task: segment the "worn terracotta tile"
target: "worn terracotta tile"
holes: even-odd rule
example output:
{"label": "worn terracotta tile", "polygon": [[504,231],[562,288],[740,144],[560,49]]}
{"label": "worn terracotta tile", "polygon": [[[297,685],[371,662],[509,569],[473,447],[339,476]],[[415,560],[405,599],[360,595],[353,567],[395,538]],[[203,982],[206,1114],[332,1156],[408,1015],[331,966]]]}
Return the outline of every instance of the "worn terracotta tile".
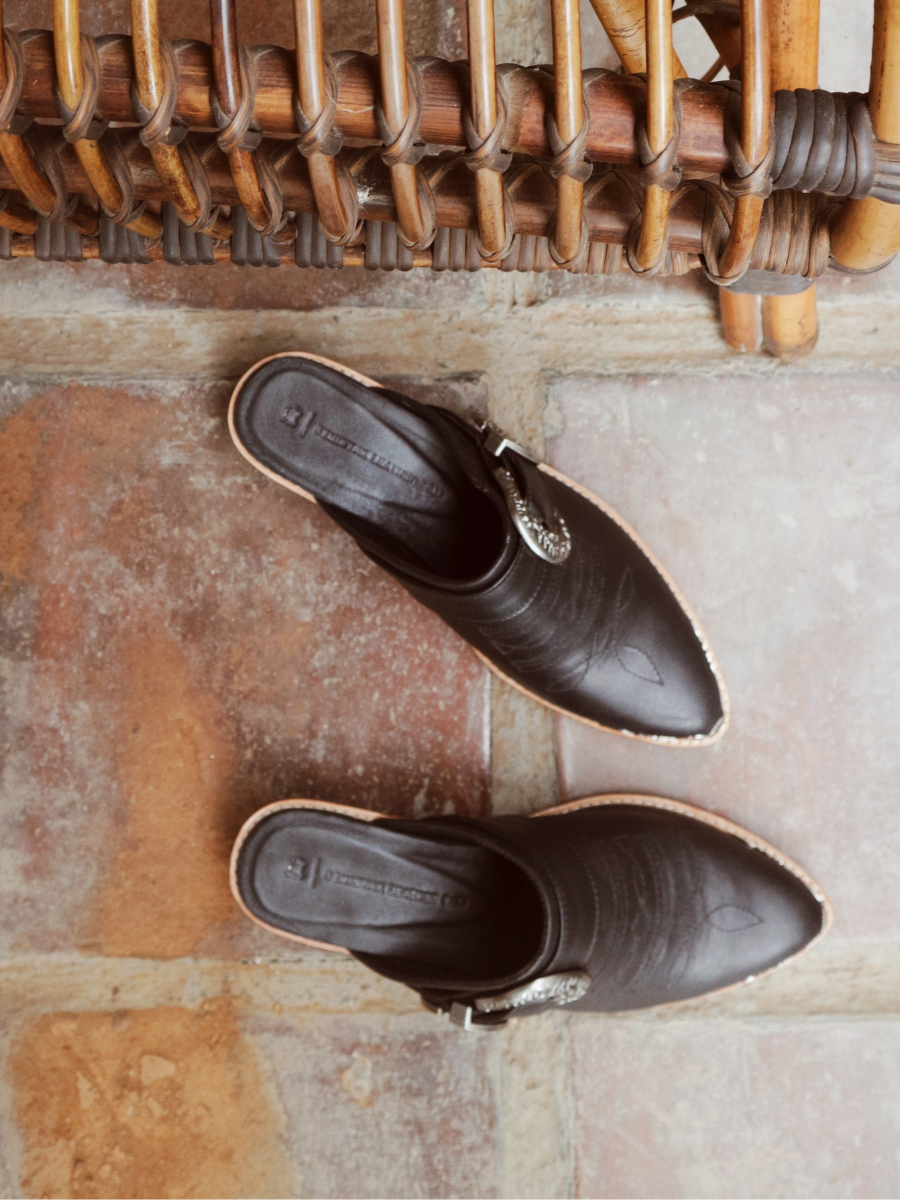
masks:
{"label": "worn terracotta tile", "polygon": [[357,266],[338,270],[301,269],[287,263],[277,268],[238,267],[227,262],[205,267],[172,266],[161,261],[142,265],[111,265],[95,260],[65,264],[39,262],[29,258],[0,262],[0,277],[6,292],[21,293],[23,305],[32,310],[38,305],[54,310],[63,291],[79,298],[83,304],[95,304],[97,293],[110,308],[176,307],[190,309],[311,311],[336,306],[396,308],[397,331],[402,335],[405,308],[444,310],[485,303],[480,273],[454,272],[437,273],[425,268],[406,272],[369,271]]}
{"label": "worn terracotta tile", "polygon": [[197,1010],[176,1007],[114,1012],[47,1013],[21,1027],[14,1038],[6,1071],[21,1148],[19,1194],[30,1197],[296,1196],[296,1174],[284,1139],[285,1119],[276,1096],[267,1085],[253,1049],[234,1022],[230,1000],[209,1001]]}
{"label": "worn terracotta tile", "polygon": [[[244,818],[264,803],[290,796],[319,796],[400,814],[485,811],[488,797],[487,683],[484,670],[463,643],[376,568],[313,506],[255,473],[235,452],[224,424],[227,388],[189,386],[159,389],[74,387],[10,391],[0,434],[4,496],[3,591],[3,899],[0,944],[8,950],[82,948],[118,954],[171,956],[246,952],[250,924],[234,916],[225,869],[231,841]],[[447,382],[446,396],[481,404],[478,378]]]}
{"label": "worn terracotta tile", "polygon": [[471,1037],[434,1019],[355,1020],[346,1018],[313,1018],[294,1023],[278,1017],[245,1019],[244,1027],[261,1057],[269,1060],[288,1125],[286,1137],[290,1155],[299,1172],[304,1195],[322,1197],[497,1196],[499,1181],[497,1103],[491,1067],[495,1046],[490,1038]]}
{"label": "worn terracotta tile", "polygon": [[434,310],[436,329],[443,314],[459,309],[473,309],[473,320],[486,304],[533,306],[550,302],[590,303],[637,300],[662,293],[686,303],[705,302],[712,314],[716,289],[694,271],[688,276],[649,281],[623,275],[608,277],[575,275],[557,271],[540,274],[502,274],[492,270],[477,272],[434,272],[425,268],[404,272],[369,271],[357,266],[339,270],[300,269],[288,264],[275,269],[239,267],[227,263],[206,267],[178,267],[159,262],[143,265],[108,265],[96,260],[65,264],[19,259],[0,263],[0,277],[7,292],[18,293],[29,310],[37,303],[55,309],[61,290],[79,298],[85,304],[93,304],[98,293],[111,308],[177,307],[191,309],[312,311],[332,307],[384,308],[396,311],[397,334],[403,337],[405,309]]}
{"label": "worn terracotta tile", "polygon": [[551,390],[551,419],[560,432],[553,449],[553,463],[604,497],[632,524],[666,565],[695,608],[721,663],[735,705],[732,729],[711,749],[675,750],[627,741],[565,721],[560,725],[561,761],[568,795],[627,790],[669,794],[724,813],[767,837],[810,869],[832,898],[838,918],[831,938],[894,942],[900,930],[900,830],[896,818],[896,782],[899,768],[897,680],[900,664],[896,614],[900,598],[900,556],[895,545],[900,493],[897,478],[896,380],[882,375],[818,376],[781,372],[776,377],[715,379],[681,376],[561,382]]}
{"label": "worn terracotta tile", "polygon": [[571,1024],[576,1195],[583,1197],[857,1197],[896,1196],[900,1187],[896,1149],[900,1135],[900,1026],[895,1022],[775,1022],[585,1020]]}

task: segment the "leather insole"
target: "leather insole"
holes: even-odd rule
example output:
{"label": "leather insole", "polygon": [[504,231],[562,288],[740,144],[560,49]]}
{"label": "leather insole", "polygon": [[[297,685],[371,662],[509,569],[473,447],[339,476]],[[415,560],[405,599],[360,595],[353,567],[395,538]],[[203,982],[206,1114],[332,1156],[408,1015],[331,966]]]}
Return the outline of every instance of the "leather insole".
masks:
{"label": "leather insole", "polygon": [[[327,507],[333,506],[370,524],[388,547],[410,557],[416,564],[444,577],[465,578],[478,574],[499,546],[500,528],[496,511],[463,473],[441,434],[429,421],[385,390],[368,387],[341,372],[307,358],[284,357],[267,362],[246,381],[235,403],[234,426],[240,441],[255,459],[280,476],[306,490]],[[485,546],[486,531],[493,531],[494,546]]]}
{"label": "leather insole", "polygon": [[493,851],[472,844],[449,842],[393,830],[390,821],[367,822],[311,809],[287,809],[266,819],[250,833],[239,855],[238,884],[245,903],[258,918],[279,929],[353,951],[435,966],[465,977],[503,975],[527,961],[534,952],[541,927],[537,890],[517,866]]}

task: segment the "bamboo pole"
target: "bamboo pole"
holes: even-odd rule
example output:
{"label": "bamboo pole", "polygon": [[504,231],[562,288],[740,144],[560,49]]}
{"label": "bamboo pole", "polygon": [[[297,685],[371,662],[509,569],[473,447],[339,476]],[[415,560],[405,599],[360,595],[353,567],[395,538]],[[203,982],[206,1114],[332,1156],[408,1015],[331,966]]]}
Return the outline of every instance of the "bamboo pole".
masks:
{"label": "bamboo pole", "polygon": [[[672,43],[672,13],[670,0],[646,0],[647,66],[647,140],[653,154],[658,157],[666,149],[674,134],[674,114],[672,60],[670,50]],[[671,192],[655,184],[650,184],[644,191],[642,222],[634,258],[644,272],[655,269],[666,254]]]}
{"label": "bamboo pole", "polygon": [[[410,114],[403,0],[376,0],[376,9],[382,108],[386,124],[394,137],[399,138]],[[416,167],[408,162],[400,162],[390,168],[398,215],[398,222],[404,242],[411,248],[420,248],[432,233],[423,210]]]}
{"label": "bamboo pole", "polygon": [[[157,0],[131,0],[132,40],[136,86],[142,105],[150,112],[156,112],[164,96],[164,79],[160,39]],[[177,145],[157,142],[149,149],[156,170],[168,189],[167,198],[171,199],[185,224],[191,225],[201,217],[200,201],[185,168]],[[204,231],[216,237],[223,238],[230,236],[230,222],[217,216]]]}
{"label": "bamboo pole", "polygon": [[[560,138],[565,145],[571,144],[578,136],[583,120],[582,54],[579,5],[577,0],[551,0],[554,75],[555,115]],[[577,258],[582,247],[584,183],[565,173],[557,179],[558,208],[552,248],[560,261],[569,262]]]}
{"label": "bamboo pole", "polygon": [[[320,0],[294,0],[294,22],[299,101],[306,119],[312,124],[319,118],[326,105],[327,96],[325,51]],[[355,231],[351,226],[354,210],[342,195],[335,158],[316,149],[307,155],[306,159],[320,221],[327,237],[334,241],[343,241],[351,237]]]}
{"label": "bamboo pole", "polygon": [[719,291],[720,316],[723,336],[728,345],[740,353],[753,353],[761,349],[763,336],[761,310],[761,297],[757,295],[732,292],[728,287],[720,287]]}
{"label": "bamboo pole", "polygon": [[[819,0],[770,0],[772,90],[805,88],[814,90],[818,85],[819,33]],[[769,353],[787,362],[797,361],[809,355],[815,346],[818,336],[816,289],[815,284],[802,293],[783,296],[765,296],[762,301],[763,344]]]}
{"label": "bamboo pole", "polygon": [[[764,297],[762,310],[763,332],[763,344],[769,353],[785,362],[797,362],[808,356],[815,347],[818,337],[818,325],[816,303],[816,291],[814,286],[802,292],[792,295]],[[776,300],[777,304],[767,303]]]}
{"label": "bamboo pole", "polygon": [[[755,168],[762,163],[768,153],[770,136],[770,107],[771,85],[770,63],[769,0],[741,0],[742,79],[741,116],[741,143],[744,155],[751,167]],[[764,197],[755,194],[737,196],[728,241],[719,258],[719,274],[726,279],[740,276],[748,265],[760,226]]]}
{"label": "bamboo pole", "polygon": [[[589,127],[586,158],[601,163],[641,166],[636,134],[646,106],[646,88],[640,80],[624,75],[611,74],[594,82],[587,92]],[[683,93],[679,161],[684,171],[715,176],[731,166],[724,133],[728,94],[721,87],[698,84]],[[469,101],[465,80],[455,63],[432,60],[422,76],[423,96],[420,139],[433,145],[462,146],[466,142],[461,115]],[[272,46],[259,59],[254,119],[266,137],[296,139],[300,134],[291,99],[297,87],[296,52]],[[340,64],[338,71],[338,101],[334,127],[352,144],[381,145],[374,114],[378,95],[378,64],[354,56]],[[551,154],[547,135],[546,108],[554,99],[534,72],[522,67],[508,85],[510,152],[546,158]],[[192,130],[214,133],[217,128],[211,102],[214,87],[211,47],[197,40],[174,46],[178,70],[176,112]],[[132,99],[136,45],[127,37],[117,37],[100,46],[100,113],[118,125],[139,126]],[[23,44],[24,80],[20,110],[41,122],[59,122],[55,93],[56,78],[52,32],[33,32]]]}
{"label": "bamboo pole", "polygon": [[[79,0],[54,0],[53,18],[57,76],[60,93],[65,104],[72,112],[77,109],[83,95],[84,81],[79,13]],[[123,194],[98,141],[85,137],[75,142],[74,147],[105,210],[113,215],[123,206]],[[143,236],[154,238],[161,235],[160,221],[151,214],[143,213],[132,221],[126,223],[126,227]]]}
{"label": "bamboo pole", "polygon": [[[495,127],[498,116],[494,14],[493,0],[468,0],[467,6],[471,104],[472,118],[476,134],[482,144],[489,138]],[[486,257],[493,258],[501,254],[505,246],[507,233],[502,174],[496,170],[482,169],[474,173],[478,202],[478,223],[481,245]]]}
{"label": "bamboo pole", "polygon": [[[243,96],[237,22],[234,0],[211,0],[210,7],[213,65],[217,97],[225,118],[232,119],[239,110]],[[252,153],[238,145],[228,151],[229,164],[242,205],[246,211],[251,224],[259,231],[277,225],[281,213],[272,213],[258,176]]]}
{"label": "bamboo pole", "polygon": [[[643,73],[647,71],[645,5],[643,0],[591,0],[592,6],[613,46],[627,71],[633,74]],[[672,72],[674,78],[686,78],[687,73],[673,48],[672,53]]]}
{"label": "bamboo pole", "polygon": [[[882,266],[900,250],[900,208],[870,197],[848,203],[834,223],[831,234],[831,252],[839,263],[853,270],[868,271]],[[873,48],[869,96],[869,107],[876,137],[886,142],[900,145],[900,0],[875,0]]]}

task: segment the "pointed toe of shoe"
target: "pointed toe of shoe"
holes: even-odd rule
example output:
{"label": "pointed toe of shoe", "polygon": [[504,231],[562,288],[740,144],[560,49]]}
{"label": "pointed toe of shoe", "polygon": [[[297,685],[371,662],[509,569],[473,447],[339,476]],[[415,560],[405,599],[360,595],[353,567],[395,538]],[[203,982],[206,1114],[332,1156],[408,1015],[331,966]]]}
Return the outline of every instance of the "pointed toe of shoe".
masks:
{"label": "pointed toe of shoe", "polygon": [[582,682],[581,714],[643,737],[690,742],[707,741],[724,733],[730,708],[727,693],[705,645],[690,618],[661,579],[648,573],[642,584],[640,600],[633,604],[627,620],[621,620],[616,644],[596,660]]}
{"label": "pointed toe of shoe", "polygon": [[805,950],[825,929],[830,917],[824,898],[814,893],[806,882],[784,866],[761,853],[747,848],[748,862],[734,869],[729,887],[709,905],[705,915],[702,956],[707,962],[706,973],[712,976],[714,985],[724,987],[770,970]]}
{"label": "pointed toe of shoe", "polygon": [[678,802],[649,797],[632,806],[621,796],[614,804],[582,802],[587,806],[560,821],[570,820],[591,863],[601,915],[589,973],[596,983],[579,1008],[596,1011],[625,1011],[682,1001],[728,989],[774,969],[804,950],[824,932],[831,918],[828,903],[811,879],[795,864],[764,841],[722,819]]}
{"label": "pointed toe of shoe", "polygon": [[742,983],[771,970],[802,952],[825,931],[830,918],[827,903],[795,869],[728,835],[720,834],[697,852],[696,876],[705,880],[697,895],[696,925],[689,954],[684,955],[678,988],[682,999],[714,992]]}

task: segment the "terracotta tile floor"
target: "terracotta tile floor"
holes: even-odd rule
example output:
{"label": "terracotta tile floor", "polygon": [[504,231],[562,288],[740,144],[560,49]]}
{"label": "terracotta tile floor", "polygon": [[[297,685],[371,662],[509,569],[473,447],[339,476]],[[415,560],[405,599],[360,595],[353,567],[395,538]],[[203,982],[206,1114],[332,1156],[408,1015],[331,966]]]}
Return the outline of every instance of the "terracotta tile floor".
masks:
{"label": "terracotta tile floor", "polygon": [[732,729],[710,752],[671,755],[653,746],[603,738],[572,722],[563,722],[560,734],[564,789],[571,795],[633,787],[668,791],[744,822],[800,860],[828,891],[838,912],[831,940],[897,942],[900,937],[900,824],[890,818],[900,766],[896,690],[900,666],[900,559],[895,534],[900,516],[900,431],[896,421],[897,379],[857,374],[731,380],[724,394],[720,382],[686,375],[558,383],[550,392],[563,432],[552,442],[551,461],[601,493],[634,523],[692,600],[721,663],[735,705]]}
{"label": "terracotta tile floor", "polygon": [[[490,681],[466,647],[374,569],[316,509],[252,472],[232,449],[223,420],[229,384],[215,381],[11,381],[2,392],[2,882],[0,1188],[6,1195],[545,1195],[896,1195],[893,1019],[899,983],[894,802],[897,559],[891,536],[897,510],[894,376],[793,374],[721,380],[681,375],[552,380],[528,402],[539,406],[551,459],[614,503],[664,559],[701,614],[730,682],[737,715],[729,737],[709,751],[680,752],[635,745],[562,721],[558,745],[563,792],[657,791],[696,801],[746,823],[797,856],[833,895],[839,917],[830,943],[792,970],[723,1000],[685,1006],[658,1019],[540,1019],[492,1038],[466,1037],[418,1010],[413,997],[344,960],[301,952],[253,929],[235,912],[225,880],[229,844],[243,817],[270,799],[313,794],[401,813],[472,812],[533,810],[554,801],[543,712]],[[503,371],[450,346],[440,377],[392,376],[390,383],[461,410],[494,406]],[[375,318],[394,312],[400,346],[411,294],[399,280],[381,296]]]}
{"label": "terracotta tile floor", "polygon": [[13,791],[1,815],[5,857],[2,934],[4,951],[79,951],[128,955],[243,954],[255,943],[246,922],[234,914],[225,867],[236,830],[261,803],[290,796],[319,796],[408,816],[450,811],[480,815],[488,803],[488,692],[483,668],[451,632],[378,570],[312,505],[263,478],[236,454],[224,423],[228,389],[194,386],[160,389],[68,386],[15,389],[4,413],[4,621],[8,648],[5,774]]}

